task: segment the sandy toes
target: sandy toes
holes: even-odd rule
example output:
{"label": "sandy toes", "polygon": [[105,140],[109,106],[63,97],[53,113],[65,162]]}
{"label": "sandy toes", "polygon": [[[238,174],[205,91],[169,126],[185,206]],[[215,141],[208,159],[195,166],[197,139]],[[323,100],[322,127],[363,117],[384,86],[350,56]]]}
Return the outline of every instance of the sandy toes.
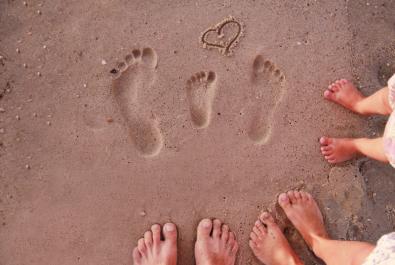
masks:
{"label": "sandy toes", "polygon": [[322,215],[319,209],[317,204],[310,194],[306,192],[302,191],[289,191],[286,193],[280,194],[278,201],[288,218],[303,237],[307,244],[312,248],[315,239],[319,237],[328,238],[328,235],[325,228]]}
{"label": "sandy toes", "polygon": [[159,153],[163,145],[163,137],[159,127],[159,122],[149,109],[142,108],[140,102],[145,98],[139,98],[139,90],[149,90],[154,80],[154,70],[157,64],[157,56],[155,51],[150,48],[145,48],[141,50],[133,50],[132,53],[125,56],[125,61],[118,64],[118,74],[113,82],[113,95],[128,128],[129,134],[138,152],[143,156],[154,156]]}
{"label": "sandy toes", "polygon": [[205,72],[202,71],[192,76],[187,82],[186,90],[188,102],[189,102],[191,119],[193,124],[198,128],[204,128],[208,126],[210,122],[212,109],[212,105],[215,97],[215,93],[217,88],[216,81],[216,75],[213,71]]}
{"label": "sandy toes", "polygon": [[278,226],[275,222],[273,218],[268,212],[265,212],[260,215],[259,220],[256,221],[252,231],[250,235],[250,239],[249,244],[254,254],[260,261],[266,265],[285,265],[302,264],[302,263],[290,246],[287,240]]}
{"label": "sandy toes", "polygon": [[352,83],[345,79],[341,79],[336,81],[327,87],[329,88],[324,92],[324,97],[329,100],[339,104],[348,109],[355,112],[359,113],[358,108],[358,104],[364,97],[359,91]]}
{"label": "sandy toes", "polygon": [[321,137],[320,140],[321,148],[321,152],[326,160],[331,164],[343,162],[351,159],[356,156],[357,151],[353,142],[353,139],[343,138],[337,138]]}
{"label": "sandy toes", "polygon": [[248,135],[251,140],[258,144],[265,144],[270,139],[273,125],[273,117],[279,104],[282,100],[286,91],[285,77],[282,71],[275,66],[270,60],[265,60],[262,55],[257,55],[253,63],[253,87],[255,91],[255,101],[254,112],[252,115],[252,119],[248,131]]}
{"label": "sandy toes", "polygon": [[[164,225],[162,232],[160,225],[156,224],[151,227],[151,230],[144,232],[144,238],[139,239],[137,247],[133,251],[133,257],[134,265],[176,265],[177,261],[177,232],[175,224],[169,223]],[[161,233],[163,234],[164,240],[161,240]]]}
{"label": "sandy toes", "polygon": [[220,220],[216,219],[213,221],[209,219],[203,219],[199,224],[197,230],[197,240],[195,244],[195,253],[196,265],[234,265],[236,258],[236,254],[238,250],[238,244],[236,241],[234,233],[230,231],[229,227],[221,222]]}

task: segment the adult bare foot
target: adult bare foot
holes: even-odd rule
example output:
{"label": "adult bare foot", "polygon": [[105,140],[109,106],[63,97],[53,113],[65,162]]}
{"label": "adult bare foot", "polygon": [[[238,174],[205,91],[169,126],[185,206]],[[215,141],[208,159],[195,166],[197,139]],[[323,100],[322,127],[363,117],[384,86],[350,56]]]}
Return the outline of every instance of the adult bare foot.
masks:
{"label": "adult bare foot", "polygon": [[323,217],[319,208],[317,204],[310,194],[306,192],[302,191],[288,191],[287,193],[283,193],[279,195],[278,201],[288,218],[293,224],[303,237],[306,242],[314,252],[314,243],[316,239],[321,238],[329,238],[324,225]]}
{"label": "adult bare foot", "polygon": [[145,232],[144,237],[138,240],[138,245],[133,251],[133,255],[134,265],[156,265],[160,264],[167,265],[176,265],[177,261],[177,234],[176,225],[171,223],[166,223],[163,228],[163,234],[164,240],[161,240],[161,229],[160,225],[156,224],[152,226],[150,231]]}
{"label": "adult bare foot", "polygon": [[231,232],[228,226],[217,219],[213,221],[209,219],[203,219],[199,224],[197,230],[197,240],[195,246],[195,253],[196,265],[235,265],[236,254],[238,250],[238,244],[236,241],[234,232]]}
{"label": "adult bare foot", "polygon": [[337,138],[321,137],[320,140],[321,148],[321,152],[326,160],[331,164],[343,162],[352,159],[358,153],[357,149],[352,139],[346,138]]}
{"label": "adult bare foot", "polygon": [[284,265],[303,264],[290,246],[287,240],[282,232],[278,226],[275,222],[273,218],[268,212],[265,212],[260,215],[259,220],[256,221],[253,230],[250,234],[250,238],[249,244],[254,254],[260,261],[266,265]]}
{"label": "adult bare foot", "polygon": [[336,81],[327,87],[329,88],[324,92],[324,97],[329,100],[339,104],[350,110],[360,114],[360,112],[358,109],[358,103],[365,98],[361,93],[352,83],[345,79],[341,79]]}

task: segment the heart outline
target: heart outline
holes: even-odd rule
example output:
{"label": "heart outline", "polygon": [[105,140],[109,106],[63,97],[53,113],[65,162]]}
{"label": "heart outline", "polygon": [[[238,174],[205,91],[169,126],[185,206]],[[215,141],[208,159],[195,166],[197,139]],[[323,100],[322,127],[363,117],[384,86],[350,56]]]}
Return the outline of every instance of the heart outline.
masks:
{"label": "heart outline", "polygon": [[[203,33],[200,38],[200,42],[203,44],[203,48],[216,48],[220,50],[223,54],[228,55],[232,54],[232,52],[231,48],[237,44],[243,32],[243,28],[241,23],[237,21],[232,17],[229,17],[215,26],[207,29]],[[211,43],[206,40],[207,35],[211,32],[216,32],[217,36],[221,36],[223,32],[222,32],[224,27],[230,24],[235,24],[238,28],[238,30],[234,37],[226,44],[223,45],[215,43]]]}

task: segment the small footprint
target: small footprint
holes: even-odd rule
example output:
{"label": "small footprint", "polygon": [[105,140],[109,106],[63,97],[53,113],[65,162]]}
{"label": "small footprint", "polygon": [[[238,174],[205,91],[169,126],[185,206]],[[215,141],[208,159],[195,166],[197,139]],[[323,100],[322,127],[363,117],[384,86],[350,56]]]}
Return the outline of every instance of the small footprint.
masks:
{"label": "small footprint", "polygon": [[189,101],[191,119],[194,125],[198,128],[205,128],[209,125],[211,118],[212,107],[217,87],[216,82],[217,78],[215,72],[210,71],[208,72],[202,72],[195,73],[187,82],[186,88],[188,103]]}
{"label": "small footprint", "polygon": [[136,48],[132,53],[125,56],[125,60],[117,65],[117,69],[114,74],[113,87],[113,95],[127,126],[131,138],[136,148],[141,155],[149,157],[157,155],[160,152],[163,145],[163,136],[159,127],[159,121],[151,111],[142,107],[140,103],[145,98],[139,98],[139,91],[150,89],[153,83],[155,75],[155,70],[158,61],[158,57],[155,51],[151,48],[145,48],[141,50]]}
{"label": "small footprint", "polygon": [[253,87],[254,89],[256,102],[254,104],[254,111],[248,132],[248,135],[251,140],[258,144],[263,144],[267,143],[271,136],[273,124],[274,124],[273,118],[279,104],[282,100],[286,91],[286,84],[285,77],[282,71],[275,66],[270,60],[266,60],[262,55],[257,55],[253,63]]}

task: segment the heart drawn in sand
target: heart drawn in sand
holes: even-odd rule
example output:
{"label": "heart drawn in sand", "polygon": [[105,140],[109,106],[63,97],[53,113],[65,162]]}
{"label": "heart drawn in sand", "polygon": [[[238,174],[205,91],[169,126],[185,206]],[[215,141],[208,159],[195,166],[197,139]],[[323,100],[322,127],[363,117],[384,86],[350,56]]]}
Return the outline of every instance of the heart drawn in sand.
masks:
{"label": "heart drawn in sand", "polygon": [[[201,41],[203,45],[203,48],[216,48],[220,50],[222,54],[229,55],[232,53],[232,49],[237,43],[239,39],[242,34],[242,25],[232,17],[229,17],[215,26],[206,30],[201,37]],[[231,32],[225,32],[225,28]]]}

